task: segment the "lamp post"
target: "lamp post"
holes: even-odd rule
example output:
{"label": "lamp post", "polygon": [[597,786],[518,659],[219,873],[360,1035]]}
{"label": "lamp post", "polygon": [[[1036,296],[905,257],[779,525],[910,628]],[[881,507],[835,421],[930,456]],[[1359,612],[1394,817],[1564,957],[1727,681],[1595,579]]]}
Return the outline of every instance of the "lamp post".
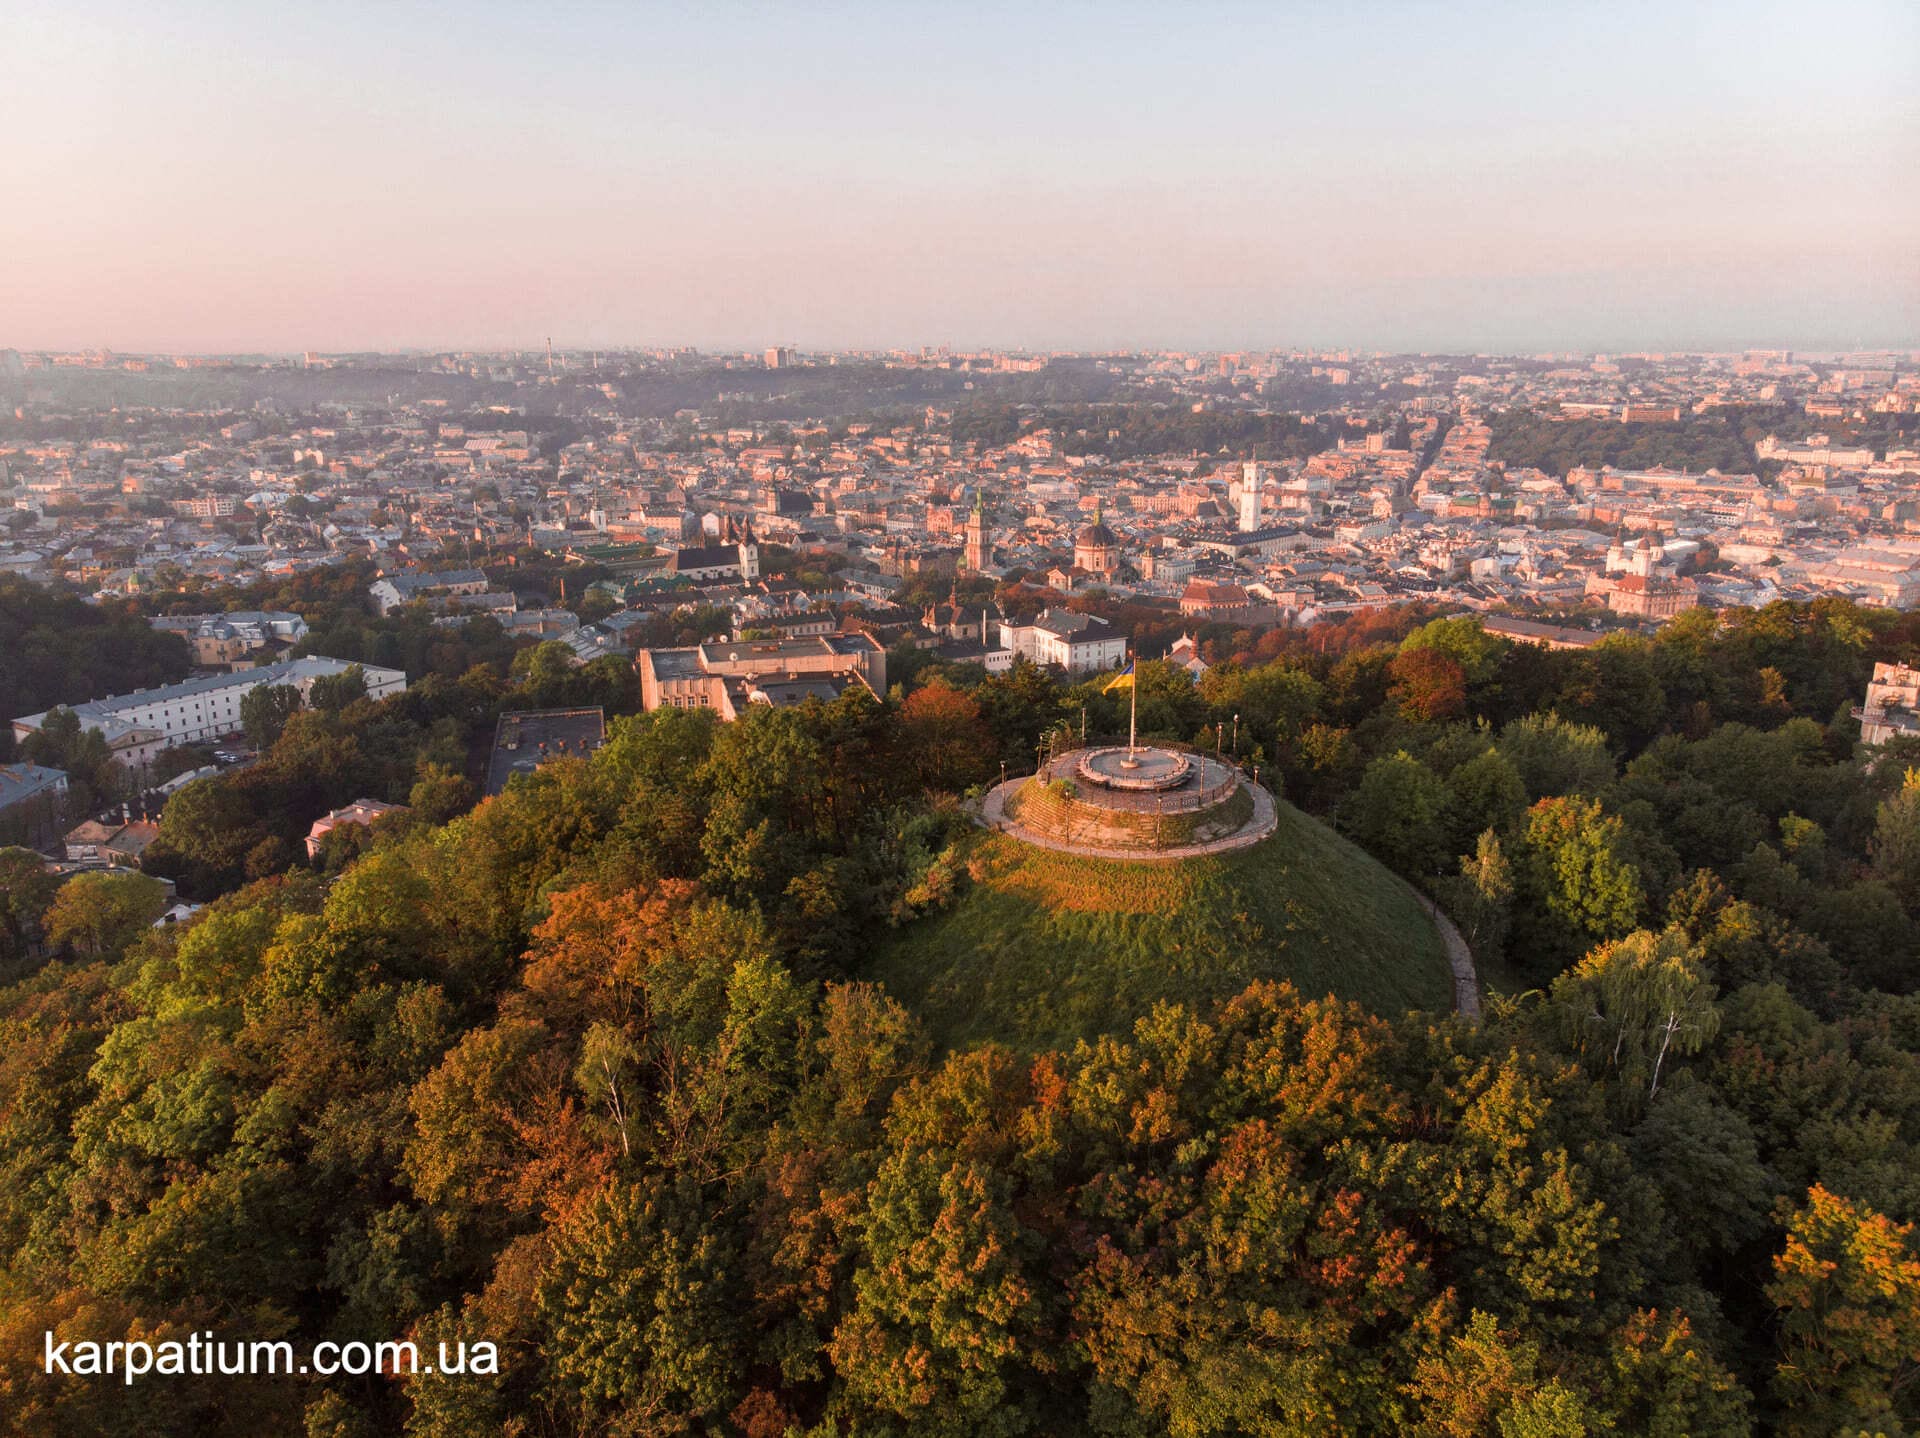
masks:
{"label": "lamp post", "polygon": [[1233,741],[1232,748],[1237,760],[1237,739],[1240,716],[1236,713],[1233,717]]}

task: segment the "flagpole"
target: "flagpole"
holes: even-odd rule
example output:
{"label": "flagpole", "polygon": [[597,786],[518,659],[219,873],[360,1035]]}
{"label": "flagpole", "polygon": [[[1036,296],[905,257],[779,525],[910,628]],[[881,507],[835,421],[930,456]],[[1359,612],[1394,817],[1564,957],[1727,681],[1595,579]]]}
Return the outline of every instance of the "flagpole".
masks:
{"label": "flagpole", "polygon": [[[1132,681],[1129,685],[1130,697],[1130,712],[1128,753],[1131,760],[1136,748],[1137,701],[1138,679],[1137,667],[1133,667]],[[1130,666],[1133,661],[1130,656]]]}

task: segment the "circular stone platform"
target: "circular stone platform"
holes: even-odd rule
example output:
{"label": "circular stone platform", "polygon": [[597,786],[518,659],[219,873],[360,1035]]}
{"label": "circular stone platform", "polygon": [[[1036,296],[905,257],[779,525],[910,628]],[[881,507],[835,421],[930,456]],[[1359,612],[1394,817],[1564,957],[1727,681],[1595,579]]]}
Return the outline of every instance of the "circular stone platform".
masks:
{"label": "circular stone platform", "polygon": [[1077,760],[1076,771],[1083,780],[1101,787],[1126,791],[1165,791],[1184,785],[1192,775],[1193,763],[1186,755],[1161,748],[1114,746],[1085,751]]}
{"label": "circular stone platform", "polygon": [[983,824],[1040,847],[1107,858],[1167,860],[1237,849],[1264,839],[1278,824],[1273,798],[1232,764],[1216,757],[1153,746],[1113,746],[1071,751],[1048,762],[1038,774],[998,785],[985,796],[977,816]]}

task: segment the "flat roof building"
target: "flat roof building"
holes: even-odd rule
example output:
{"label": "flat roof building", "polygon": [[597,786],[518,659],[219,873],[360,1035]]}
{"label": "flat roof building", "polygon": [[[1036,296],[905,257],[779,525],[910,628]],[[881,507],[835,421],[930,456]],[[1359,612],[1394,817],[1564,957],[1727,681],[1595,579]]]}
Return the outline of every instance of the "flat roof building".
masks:
{"label": "flat roof building", "polygon": [[661,707],[708,708],[730,721],[752,703],[781,707],[814,698],[832,700],[856,683],[878,697],[886,692],[886,652],[870,635],[852,632],[775,640],[717,641],[691,647],[639,651],[635,663],[641,679],[643,707],[649,711]]}
{"label": "flat roof building", "polygon": [[500,717],[489,762],[485,792],[490,797],[503,792],[514,775],[532,773],[543,764],[562,757],[586,757],[601,747],[605,740],[605,712],[599,707],[586,708],[504,712]]}
{"label": "flat roof building", "polygon": [[1861,724],[1861,741],[1870,746],[1880,745],[1897,736],[1920,734],[1920,670],[1898,663],[1877,662],[1868,686],[1865,705],[1851,711]]}

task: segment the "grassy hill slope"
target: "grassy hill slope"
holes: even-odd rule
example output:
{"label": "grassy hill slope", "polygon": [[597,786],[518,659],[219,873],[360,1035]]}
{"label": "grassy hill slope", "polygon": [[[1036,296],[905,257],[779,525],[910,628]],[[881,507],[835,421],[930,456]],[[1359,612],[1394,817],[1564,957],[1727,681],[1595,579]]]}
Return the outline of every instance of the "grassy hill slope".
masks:
{"label": "grassy hill slope", "polygon": [[999,835],[983,836],[973,858],[974,883],[950,909],[901,929],[877,952],[865,973],[922,1014],[939,1039],[957,1048],[988,1037],[1019,1045],[1051,1046],[1122,1029],[1163,998],[1201,1005],[1236,993],[1254,979],[1289,979],[1309,997],[1333,993],[1387,1015],[1415,1007],[1444,1011],[1451,1003],[1448,971],[1439,936],[1408,890],[1390,873],[1348,841],[1283,802],[1276,835],[1249,850],[1174,864],[1124,864],[1045,851]]}

